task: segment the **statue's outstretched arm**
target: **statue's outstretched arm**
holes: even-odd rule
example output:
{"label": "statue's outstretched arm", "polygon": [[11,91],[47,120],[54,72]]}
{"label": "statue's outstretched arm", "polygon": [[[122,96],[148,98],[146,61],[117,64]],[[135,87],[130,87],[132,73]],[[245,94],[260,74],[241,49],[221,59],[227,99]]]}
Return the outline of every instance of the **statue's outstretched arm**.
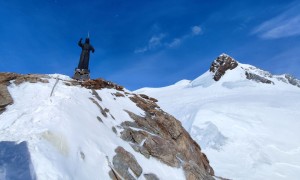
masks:
{"label": "statue's outstretched arm", "polygon": [[83,47],[82,40],[82,38],[81,38],[78,43],[79,46],[82,47]]}
{"label": "statue's outstretched arm", "polygon": [[93,54],[95,51],[95,50],[93,46],[90,46],[90,48]]}

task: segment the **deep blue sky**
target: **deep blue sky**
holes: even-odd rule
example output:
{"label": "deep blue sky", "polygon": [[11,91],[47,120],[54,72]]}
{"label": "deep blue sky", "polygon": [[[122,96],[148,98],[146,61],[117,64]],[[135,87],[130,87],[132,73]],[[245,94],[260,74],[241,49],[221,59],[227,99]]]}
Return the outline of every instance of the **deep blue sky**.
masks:
{"label": "deep blue sky", "polygon": [[182,79],[194,79],[206,71],[214,59],[223,52],[228,54],[243,63],[251,64],[275,74],[289,73],[300,79],[300,5],[297,1],[281,0],[242,0],[147,0],[30,0],[0,0],[0,16],[1,20],[0,31],[1,38],[0,45],[0,72],[6,71],[21,73],[59,73],[71,76],[79,61],[80,49],[77,44],[80,37],[85,38],[89,30],[91,38],[91,43],[97,50],[91,56],[90,66],[92,78],[101,77],[115,82],[132,90],[143,87],[156,87],[170,85]]}

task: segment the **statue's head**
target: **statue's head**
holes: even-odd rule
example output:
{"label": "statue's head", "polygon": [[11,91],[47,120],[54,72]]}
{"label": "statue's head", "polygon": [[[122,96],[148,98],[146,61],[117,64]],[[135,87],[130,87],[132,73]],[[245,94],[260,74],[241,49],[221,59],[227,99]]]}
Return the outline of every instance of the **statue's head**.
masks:
{"label": "statue's head", "polygon": [[86,38],[85,41],[85,43],[89,44],[90,43],[90,39],[88,38]]}

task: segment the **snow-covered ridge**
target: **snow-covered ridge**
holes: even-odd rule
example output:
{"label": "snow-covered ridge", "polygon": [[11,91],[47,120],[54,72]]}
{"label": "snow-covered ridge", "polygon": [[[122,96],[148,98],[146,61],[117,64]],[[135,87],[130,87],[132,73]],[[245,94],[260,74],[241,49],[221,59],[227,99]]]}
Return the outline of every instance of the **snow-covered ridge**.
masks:
{"label": "snow-covered ridge", "polygon": [[226,70],[218,81],[214,80],[215,73],[209,70],[197,78],[191,81],[180,81],[180,83],[160,88],[144,88],[134,91],[137,93],[143,93],[158,99],[158,105],[180,120],[185,128],[200,145],[204,151],[208,156],[216,174],[232,179],[250,180],[263,179],[291,179],[295,180],[299,178],[300,166],[300,135],[299,131],[300,127],[300,114],[299,110],[300,104],[300,95],[299,80],[293,78],[288,75],[274,75],[251,65],[243,64],[237,61],[238,65],[235,68]]}
{"label": "snow-covered ridge", "polygon": [[0,152],[10,152],[10,154],[0,153],[0,179],[62,179],[113,179],[117,178],[132,179],[212,179],[213,171],[206,157],[201,151],[199,146],[194,142],[178,120],[161,110],[155,102],[156,100],[145,95],[137,95],[111,82],[99,79],[82,82],[73,81],[68,77],[60,74],[50,75],[22,75],[10,73],[0,73]]}
{"label": "snow-covered ridge", "polygon": [[270,72],[262,70],[254,66],[247,64],[243,64],[237,61],[233,58],[228,55],[223,53],[217,59],[213,61],[210,68],[207,72],[195,79],[195,80],[191,81],[190,86],[194,87],[197,86],[201,86],[206,87],[215,84],[224,84],[233,82],[238,81],[244,84],[250,84],[246,82],[249,80],[259,83],[272,84],[270,85],[278,84],[280,87],[282,84],[295,86],[300,88],[300,81],[292,76],[287,74],[279,75],[272,75]]}

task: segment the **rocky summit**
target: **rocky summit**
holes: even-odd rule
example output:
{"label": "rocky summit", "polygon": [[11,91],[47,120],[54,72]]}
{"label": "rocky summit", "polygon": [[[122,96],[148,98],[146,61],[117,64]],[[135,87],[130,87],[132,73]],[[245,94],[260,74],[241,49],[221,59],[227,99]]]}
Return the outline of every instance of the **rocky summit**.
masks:
{"label": "rocky summit", "polygon": [[[114,83],[101,79],[90,80],[82,82],[75,81],[64,75],[40,75],[36,74],[24,75],[12,73],[0,73],[0,142],[6,142],[0,148],[0,152],[11,152],[12,156],[0,156],[0,178],[8,179],[21,177],[26,174],[26,179],[141,179],[154,180],[159,179],[186,179],[190,180],[203,179],[214,179],[214,170],[210,165],[208,159],[199,146],[182,126],[181,122],[171,115],[162,110],[157,104],[158,100],[143,94],[133,93]],[[21,161],[22,157],[27,161]]]}
{"label": "rocky summit", "polygon": [[275,81],[279,81],[298,87],[300,87],[300,80],[297,79],[291,75],[287,74],[279,75],[272,75],[270,72],[262,70],[256,67],[250,65],[242,64],[240,63],[230,56],[224,53],[223,53],[214,60],[211,65],[208,71],[212,73],[212,77],[215,81],[219,81],[228,71],[239,69],[236,71],[242,70],[245,78],[246,79],[257,82],[258,83],[273,84],[274,86]]}
{"label": "rocky summit", "polygon": [[224,75],[227,70],[231,70],[237,67],[238,66],[238,62],[236,61],[231,57],[226,54],[222,53],[216,60],[214,60],[210,67],[210,72],[214,73],[214,75],[213,79],[216,81],[217,81]]}

